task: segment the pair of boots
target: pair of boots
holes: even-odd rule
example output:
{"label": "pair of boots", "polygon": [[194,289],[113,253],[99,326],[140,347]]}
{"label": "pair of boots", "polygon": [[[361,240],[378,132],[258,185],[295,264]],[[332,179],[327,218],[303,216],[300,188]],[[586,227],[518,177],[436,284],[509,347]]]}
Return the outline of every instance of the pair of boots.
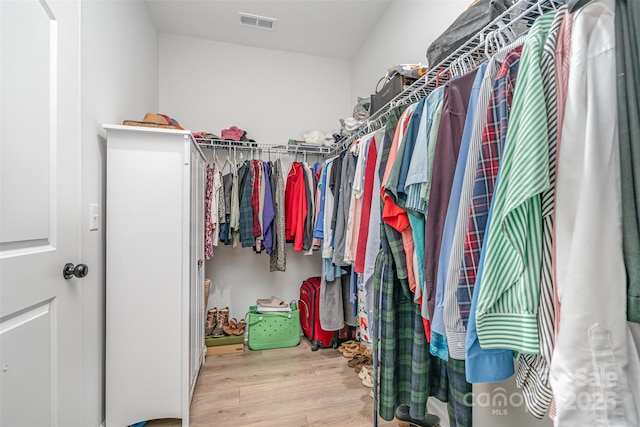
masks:
{"label": "pair of boots", "polygon": [[224,327],[228,326],[229,320],[229,308],[227,307],[217,310],[219,308],[215,307],[208,310],[205,325],[205,336],[217,337],[221,337],[225,335],[224,331]]}

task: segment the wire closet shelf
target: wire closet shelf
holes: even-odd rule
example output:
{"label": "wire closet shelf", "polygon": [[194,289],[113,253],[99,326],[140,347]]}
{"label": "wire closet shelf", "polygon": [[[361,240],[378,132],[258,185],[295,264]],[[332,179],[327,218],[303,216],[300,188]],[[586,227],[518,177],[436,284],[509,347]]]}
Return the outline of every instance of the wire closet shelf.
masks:
{"label": "wire closet shelf", "polygon": [[429,69],[427,73],[401,92],[367,119],[357,128],[336,143],[332,154],[338,153],[348,148],[356,141],[362,137],[381,128],[386,125],[391,110],[396,107],[418,102],[437,87],[444,83],[453,76],[459,76],[475,69],[502,47],[528,32],[535,19],[545,13],[557,9],[564,4],[565,0],[519,0],[460,47],[437,65]]}
{"label": "wire closet shelf", "polygon": [[304,143],[288,144],[274,144],[262,142],[260,143],[248,141],[238,141],[218,139],[208,139],[195,137],[194,139],[198,142],[199,147],[209,149],[218,149],[234,151],[240,150],[243,151],[251,151],[251,156],[263,154],[288,155],[295,157],[298,155],[310,155],[325,156],[332,153],[334,146],[321,146],[313,144]]}

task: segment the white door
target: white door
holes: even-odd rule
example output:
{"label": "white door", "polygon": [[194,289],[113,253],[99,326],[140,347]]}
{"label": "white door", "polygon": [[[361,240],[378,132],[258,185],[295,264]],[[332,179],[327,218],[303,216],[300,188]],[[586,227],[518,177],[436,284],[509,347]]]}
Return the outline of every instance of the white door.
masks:
{"label": "white door", "polygon": [[67,263],[81,264],[79,241],[80,151],[80,32],[80,3],[75,0],[0,0],[0,426],[71,426],[80,422],[80,291],[82,279],[63,279],[63,266]]}

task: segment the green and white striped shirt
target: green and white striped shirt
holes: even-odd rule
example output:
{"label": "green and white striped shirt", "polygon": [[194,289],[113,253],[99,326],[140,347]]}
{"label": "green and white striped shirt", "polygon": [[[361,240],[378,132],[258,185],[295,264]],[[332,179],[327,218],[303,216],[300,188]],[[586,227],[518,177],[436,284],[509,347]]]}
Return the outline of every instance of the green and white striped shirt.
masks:
{"label": "green and white striped shirt", "polygon": [[544,15],[536,20],[524,44],[499,174],[493,200],[493,216],[486,234],[486,249],[481,287],[476,310],[476,317],[478,336],[481,347],[485,349],[510,349],[522,353],[539,354],[539,341],[537,312],[539,303],[542,241],[542,218],[540,194],[549,187],[549,170],[547,116],[541,72],[541,57],[548,32],[556,12]]}

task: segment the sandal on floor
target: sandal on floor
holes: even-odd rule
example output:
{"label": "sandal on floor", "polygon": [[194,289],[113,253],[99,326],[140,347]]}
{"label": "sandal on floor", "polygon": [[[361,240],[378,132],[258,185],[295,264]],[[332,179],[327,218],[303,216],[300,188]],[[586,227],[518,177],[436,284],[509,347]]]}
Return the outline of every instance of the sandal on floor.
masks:
{"label": "sandal on floor", "polygon": [[257,305],[261,305],[264,306],[271,303],[275,298],[274,296],[269,297],[271,298],[261,299],[257,299],[256,302]]}
{"label": "sandal on floor", "polygon": [[357,354],[364,354],[368,349],[364,344],[360,343],[359,343],[353,347],[346,349],[342,352],[343,356],[348,358],[353,357]]}
{"label": "sandal on floor", "polygon": [[371,357],[365,355],[365,356],[361,358],[359,362],[355,364],[354,369],[355,372],[358,373],[360,372],[363,366],[368,365],[372,365],[373,361]]}
{"label": "sandal on floor", "polygon": [[344,355],[345,352],[350,353],[355,353],[359,352],[359,346],[357,345],[350,345],[348,346],[340,347],[339,346],[338,351]]}
{"label": "sandal on floor", "polygon": [[361,369],[358,375],[361,380],[363,380],[367,374],[368,375],[371,376],[373,373],[373,365],[371,364],[367,364],[369,365],[364,365]]}
{"label": "sandal on floor", "polygon": [[353,340],[351,340],[349,341],[344,342],[338,347],[338,351],[342,353],[343,352],[347,349],[349,349],[354,347],[359,343]]}
{"label": "sandal on floor", "polygon": [[256,302],[258,306],[275,308],[285,308],[290,307],[288,303],[272,295],[270,299],[260,299],[256,300]]}
{"label": "sandal on floor", "polygon": [[373,386],[373,381],[372,376],[368,373],[367,373],[361,383],[367,387],[372,388]]}
{"label": "sandal on floor", "polygon": [[364,355],[360,354],[356,354],[352,359],[347,362],[348,366],[351,368],[355,368],[356,365],[360,362],[363,357],[364,359]]}
{"label": "sandal on floor", "polygon": [[[356,373],[360,374],[361,372],[364,368],[366,366],[372,367],[373,360],[370,356],[366,356],[362,358],[361,358],[359,362],[355,364],[354,369]],[[368,372],[372,373],[372,368]]]}

